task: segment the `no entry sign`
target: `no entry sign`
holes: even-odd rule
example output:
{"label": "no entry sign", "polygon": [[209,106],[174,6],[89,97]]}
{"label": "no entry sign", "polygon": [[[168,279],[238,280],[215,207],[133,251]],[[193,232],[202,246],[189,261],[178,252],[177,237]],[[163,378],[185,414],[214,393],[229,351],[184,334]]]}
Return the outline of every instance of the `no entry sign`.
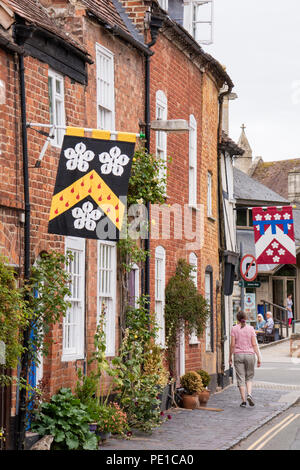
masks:
{"label": "no entry sign", "polygon": [[246,281],[253,281],[257,276],[258,269],[256,260],[254,256],[249,254],[246,254],[242,259],[240,265],[240,271],[242,278]]}

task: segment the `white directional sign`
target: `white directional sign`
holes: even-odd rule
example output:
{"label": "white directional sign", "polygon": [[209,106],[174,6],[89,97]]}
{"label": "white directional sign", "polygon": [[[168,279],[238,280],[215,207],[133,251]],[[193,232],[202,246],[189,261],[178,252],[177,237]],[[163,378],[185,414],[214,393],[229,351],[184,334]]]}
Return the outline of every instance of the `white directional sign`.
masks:
{"label": "white directional sign", "polygon": [[240,265],[240,271],[241,275],[245,281],[252,281],[257,278],[258,269],[256,260],[254,256],[249,254],[246,254],[242,259]]}

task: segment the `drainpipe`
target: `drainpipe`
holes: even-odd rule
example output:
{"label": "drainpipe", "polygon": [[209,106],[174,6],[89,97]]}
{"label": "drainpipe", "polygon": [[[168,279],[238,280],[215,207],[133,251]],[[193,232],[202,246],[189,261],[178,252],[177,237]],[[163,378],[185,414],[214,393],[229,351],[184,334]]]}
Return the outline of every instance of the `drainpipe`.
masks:
{"label": "drainpipe", "polygon": [[[151,126],[150,117],[150,55],[148,54],[145,58],[145,141],[146,139],[145,145],[146,151],[150,154],[150,124]],[[147,45],[148,49],[155,45],[158,36],[159,30],[163,24],[163,20],[161,17],[152,15],[151,18],[150,25],[151,41]],[[148,311],[150,311],[150,258],[148,254],[145,263],[145,294],[147,297],[149,302],[147,305]],[[148,236],[145,240],[145,250],[150,252],[150,203],[148,200],[147,205],[148,231]]]}
{"label": "drainpipe", "polygon": [[[221,153],[218,148],[218,178],[219,182],[218,187],[218,201],[219,223],[219,241],[220,245],[219,254],[221,265],[221,274],[222,280],[220,288],[221,302],[221,329],[220,333],[221,351],[221,359],[219,356],[217,346],[217,352],[216,365],[219,385],[223,387],[224,374],[225,370],[225,352],[224,348],[225,336],[225,301],[224,290],[225,268],[224,252],[226,247],[225,244],[225,226],[223,210],[223,203],[221,163]],[[223,106],[224,98],[232,92],[233,87],[233,83],[227,83],[228,89],[219,95],[219,112],[218,135],[218,146],[221,142],[222,138],[222,128]],[[219,335],[218,318],[216,322],[217,328],[217,338]]]}
{"label": "drainpipe", "polygon": [[[26,103],[24,67],[24,54],[19,54],[19,69],[20,91],[21,113],[22,136],[23,158],[23,173],[24,195],[25,213],[24,236],[24,281],[25,285],[29,281],[30,275],[30,210],[29,187],[28,154],[27,138],[26,115]],[[16,445],[18,450],[22,450],[25,437],[26,402],[26,390],[23,386],[20,390],[19,401],[19,406],[16,425],[17,427],[17,440]],[[23,340],[23,346],[25,349],[21,359],[21,367],[20,378],[27,380],[29,365],[29,357],[28,348],[30,336],[30,327],[24,331]]]}

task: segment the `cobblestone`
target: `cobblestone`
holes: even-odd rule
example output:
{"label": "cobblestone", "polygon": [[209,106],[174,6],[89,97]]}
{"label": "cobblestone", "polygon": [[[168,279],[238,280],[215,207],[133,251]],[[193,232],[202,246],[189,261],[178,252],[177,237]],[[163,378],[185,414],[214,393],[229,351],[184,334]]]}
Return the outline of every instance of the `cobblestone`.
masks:
{"label": "cobblestone", "polygon": [[212,450],[225,450],[230,448],[246,437],[267,422],[291,406],[300,397],[300,392],[295,394],[285,393],[292,388],[273,388],[274,383],[264,387],[258,386],[253,388],[253,396],[256,403],[255,407],[240,408],[240,395],[236,386],[231,386],[223,391],[212,396],[209,402],[208,407],[220,408],[224,410],[220,412],[201,410],[172,409],[167,411],[173,418],[163,424],[150,435],[139,433],[129,440],[111,439],[104,443],[100,450]]}

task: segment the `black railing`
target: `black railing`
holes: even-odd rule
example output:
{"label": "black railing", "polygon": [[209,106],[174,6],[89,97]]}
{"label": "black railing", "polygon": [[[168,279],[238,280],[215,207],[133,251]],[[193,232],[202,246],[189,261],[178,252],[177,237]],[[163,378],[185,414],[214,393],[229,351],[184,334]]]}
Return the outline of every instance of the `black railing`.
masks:
{"label": "black railing", "polygon": [[279,324],[280,334],[281,338],[283,338],[283,328],[286,328],[286,337],[290,336],[289,335],[289,329],[288,312],[287,308],[273,303],[269,301],[263,300],[261,300],[261,303],[263,303],[264,309],[264,315],[266,316],[266,311],[271,311],[273,316],[274,326]]}

